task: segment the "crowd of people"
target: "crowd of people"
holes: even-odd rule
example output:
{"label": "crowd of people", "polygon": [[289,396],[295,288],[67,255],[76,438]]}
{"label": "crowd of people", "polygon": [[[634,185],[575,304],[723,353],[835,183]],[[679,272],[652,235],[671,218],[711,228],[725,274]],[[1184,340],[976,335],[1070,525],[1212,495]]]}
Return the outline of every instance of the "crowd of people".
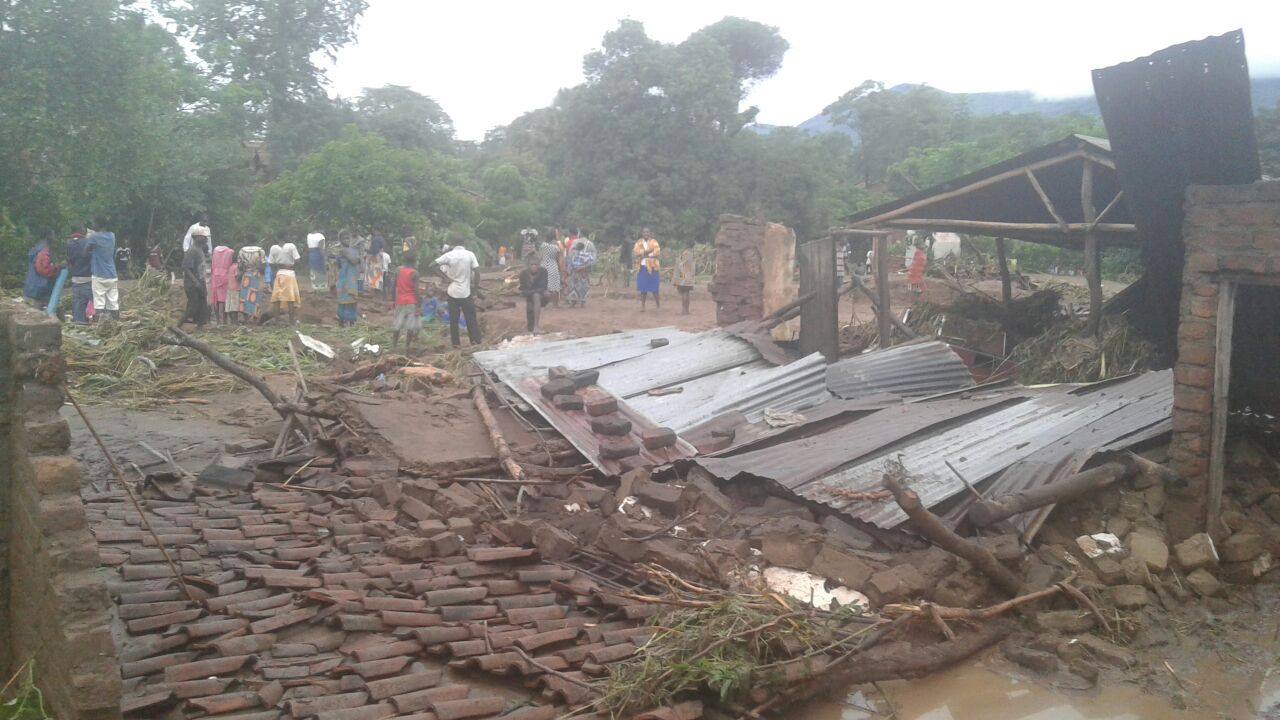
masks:
{"label": "crowd of people", "polygon": [[[305,257],[292,241],[269,246],[215,244],[209,222],[203,215],[183,234],[180,272],[187,303],[179,324],[193,324],[197,330],[208,324],[256,324],[278,317],[297,324],[305,298],[296,272],[305,261],[311,296],[331,295],[336,301],[336,319],[340,326],[354,325],[360,317],[358,307],[361,297],[379,297],[393,305],[393,348],[404,337],[407,348],[414,346],[425,318],[448,321],[452,346],[459,347],[464,328],[472,346],[483,340],[475,302],[480,291],[478,259],[461,236],[453,235],[429,263],[430,273],[444,282],[442,291],[424,282],[418,272],[418,242],[411,236],[401,242],[401,264],[394,269],[389,245],[381,235],[359,236],[342,231],[332,246],[322,232],[314,231],[305,235]],[[79,323],[119,315],[116,236],[96,220],[65,240],[65,263],[54,262],[54,249],[49,241],[38,242],[28,253],[24,295],[39,306],[54,305],[69,278],[72,322]],[[521,229],[518,261],[507,246],[498,248],[497,263],[501,269],[516,265],[519,293],[524,297],[528,332],[540,333],[543,307],[586,308],[592,293],[591,277],[600,257],[593,239],[580,229],[562,235],[559,230]],[[642,313],[651,298],[656,309],[661,307],[661,246],[647,227],[633,244],[624,243],[620,257],[627,277],[633,272]],[[684,315],[689,313],[694,276],[692,253],[685,249],[676,262],[673,277]],[[149,253],[146,264],[158,270],[165,264],[159,246]]]}

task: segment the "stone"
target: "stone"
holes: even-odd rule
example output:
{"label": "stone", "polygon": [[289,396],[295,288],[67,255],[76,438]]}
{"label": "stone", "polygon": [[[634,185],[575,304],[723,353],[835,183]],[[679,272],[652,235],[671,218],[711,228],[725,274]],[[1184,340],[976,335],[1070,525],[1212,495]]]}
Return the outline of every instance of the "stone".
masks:
{"label": "stone", "polygon": [[471,543],[475,541],[475,527],[471,518],[465,517],[452,517],[447,520],[447,529],[461,536],[466,543]]}
{"label": "stone", "polygon": [[666,338],[654,338],[649,341],[649,346],[654,349],[666,346],[669,344],[669,340]]}
{"label": "stone", "polygon": [[1107,585],[1117,585],[1126,582],[1126,574],[1123,565],[1118,561],[1113,558],[1103,557],[1094,561],[1093,567],[1100,580]]}
{"label": "stone", "polygon": [[1076,538],[1076,544],[1085,557],[1091,560],[1107,555],[1114,556],[1124,555],[1124,546],[1116,535],[1108,533],[1096,533],[1092,535],[1083,535]]}
{"label": "stone", "polygon": [[1166,495],[1163,485],[1158,484],[1147,488],[1143,491],[1143,496],[1147,511],[1154,517],[1159,517],[1162,515],[1166,500]]}
{"label": "stone", "polygon": [[1225,582],[1233,584],[1253,584],[1272,569],[1272,555],[1268,552],[1248,561],[1224,563],[1220,566],[1219,577]]}
{"label": "stone", "polygon": [[542,396],[548,399],[552,399],[556,396],[573,394],[577,387],[571,378],[564,377],[557,377],[544,383],[540,389]]}
{"label": "stone", "polygon": [[672,446],[677,443],[678,437],[673,429],[665,427],[654,427],[643,430],[640,436],[643,446],[650,450],[657,450]]}
{"label": "stone", "polygon": [[874,573],[868,580],[863,591],[874,606],[881,606],[887,603],[900,602],[921,596],[928,589],[928,582],[922,574],[911,565],[900,565]]}
{"label": "stone", "polygon": [[1260,534],[1249,532],[1239,532],[1230,536],[1221,544],[1220,555],[1222,560],[1229,563],[1248,562],[1262,555],[1266,550],[1266,541]]}
{"label": "stone", "polygon": [[1202,567],[1192,571],[1186,577],[1186,582],[1194,592],[1203,597],[1210,597],[1218,595],[1222,591],[1223,585],[1212,573]]}
{"label": "stone", "polygon": [[590,422],[592,431],[598,435],[618,437],[627,435],[631,432],[632,424],[630,420],[620,415],[608,415],[610,416],[593,417]]}
{"label": "stone", "polygon": [[1128,542],[1130,555],[1144,562],[1149,571],[1156,575],[1168,568],[1169,550],[1163,537],[1150,530],[1138,529],[1129,535]]}
{"label": "stone", "polygon": [[634,483],[632,493],[645,504],[656,508],[667,513],[673,513],[678,509],[683,489],[674,485],[645,480]]}
{"label": "stone", "polygon": [[625,528],[633,524],[631,520],[620,514],[615,513],[601,527],[594,541],[594,545],[597,549],[610,553],[629,562],[635,563],[643,559],[647,551],[647,547],[645,543],[631,539]]}
{"label": "stone", "polygon": [[432,541],[424,537],[405,535],[400,535],[386,540],[383,545],[383,552],[390,556],[406,560],[422,561],[434,557]]}
{"label": "stone", "polygon": [[514,544],[521,545],[528,545],[532,544],[533,534],[534,529],[532,524],[526,521],[514,518],[508,518],[496,522],[495,525],[499,531],[511,540]]}
{"label": "stone", "polygon": [[683,551],[679,542],[668,538],[663,538],[648,542],[645,556],[648,561],[659,565],[674,572],[683,577],[708,576],[706,563],[693,555]]}
{"label": "stone", "polygon": [[1125,581],[1129,584],[1142,585],[1148,587],[1154,586],[1154,579],[1146,563],[1137,558],[1129,557],[1120,562],[1125,574]]}
{"label": "stone", "polygon": [[569,378],[573,376],[574,372],[566,366],[560,365],[556,366],[552,366],[547,368],[547,376],[549,380],[565,378]]}
{"label": "stone", "polygon": [[582,410],[584,406],[584,401],[580,396],[573,394],[561,394],[553,397],[552,402],[555,408],[562,410]]}
{"label": "stone", "polygon": [[859,558],[828,542],[824,544],[815,557],[810,567],[813,573],[828,578],[838,584],[854,589],[860,589],[874,572],[874,568]]}
{"label": "stone", "polygon": [[578,550],[578,541],[570,532],[549,523],[539,522],[533,532],[533,542],[539,553],[544,560],[553,561],[565,560]]}
{"label": "stone", "polygon": [[681,493],[678,509],[681,514],[695,512],[707,518],[724,518],[734,515],[735,507],[731,499],[719,490],[709,473],[694,467],[686,477],[686,484]]}
{"label": "stone", "polygon": [[456,533],[449,531],[436,534],[430,538],[433,549],[437,557],[449,557],[460,554],[464,547],[464,542],[462,537]]}
{"label": "stone", "polygon": [[1270,494],[1260,505],[1270,519],[1275,523],[1280,524],[1280,494]]}
{"label": "stone", "polygon": [[975,573],[955,573],[944,578],[926,591],[926,596],[932,601],[948,607],[977,607],[986,603],[982,602],[989,591],[989,584],[985,577]]}
{"label": "stone", "polygon": [[1000,648],[1006,658],[1017,664],[1040,674],[1048,674],[1057,670],[1059,664],[1058,659],[1054,654],[1011,643],[1006,643]]}
{"label": "stone", "polygon": [[1174,548],[1175,557],[1180,567],[1185,571],[1190,572],[1201,568],[1216,567],[1220,560],[1212,538],[1206,533],[1198,533],[1177,544]]}
{"label": "stone", "polygon": [[599,449],[601,458],[607,460],[617,460],[637,455],[640,449],[638,444],[629,437],[616,438],[612,437],[600,438]]}
{"label": "stone", "polygon": [[770,535],[763,539],[761,550],[764,557],[770,564],[802,570],[810,568],[820,549],[818,540],[812,536],[804,535]]}
{"label": "stone", "polygon": [[980,537],[975,539],[979,545],[993,554],[996,559],[1003,563],[1010,564],[1020,564],[1026,555],[1020,543],[1018,535],[1014,534],[1004,534],[1004,535]]}
{"label": "stone", "polygon": [[1034,559],[1026,570],[1022,586],[1021,593],[1026,594],[1046,589],[1053,584],[1057,573],[1051,565]]}
{"label": "stone", "polygon": [[1040,611],[1034,615],[1034,623],[1039,630],[1067,634],[1083,633],[1092,629],[1096,623],[1096,617],[1089,612],[1077,610]]}
{"label": "stone", "polygon": [[1083,647],[1086,654],[1098,662],[1118,668],[1126,668],[1134,666],[1137,661],[1135,654],[1110,642],[1093,635],[1082,635],[1074,640]]}
{"label": "stone", "polygon": [[820,521],[821,526],[829,532],[829,538],[833,538],[849,547],[857,549],[871,549],[874,544],[874,539],[867,533],[835,515],[828,515]]}
{"label": "stone", "polygon": [[1136,609],[1146,606],[1150,601],[1149,593],[1144,586],[1125,584],[1107,588],[1104,592],[1104,597],[1115,607],[1128,610]]}

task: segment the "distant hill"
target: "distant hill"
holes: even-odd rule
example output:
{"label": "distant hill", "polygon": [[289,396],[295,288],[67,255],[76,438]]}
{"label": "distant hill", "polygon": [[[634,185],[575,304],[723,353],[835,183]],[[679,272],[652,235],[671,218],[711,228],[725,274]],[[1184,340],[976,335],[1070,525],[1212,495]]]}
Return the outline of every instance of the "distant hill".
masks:
{"label": "distant hill", "polygon": [[[966,104],[970,112],[980,116],[1001,114],[1038,113],[1053,117],[1072,115],[1099,116],[1099,109],[1093,96],[1054,99],[1040,98],[1028,91],[1002,91],[979,93],[947,93]],[[1280,104],[1280,77],[1256,77],[1251,79],[1254,110],[1262,108],[1273,108]],[[799,124],[796,128],[811,134],[820,134],[831,132],[850,134],[849,129],[833,125],[825,114],[818,114]],[[781,126],[757,124],[748,127],[753,131],[766,135]],[[889,92],[906,92],[918,85],[901,84],[889,88]]]}

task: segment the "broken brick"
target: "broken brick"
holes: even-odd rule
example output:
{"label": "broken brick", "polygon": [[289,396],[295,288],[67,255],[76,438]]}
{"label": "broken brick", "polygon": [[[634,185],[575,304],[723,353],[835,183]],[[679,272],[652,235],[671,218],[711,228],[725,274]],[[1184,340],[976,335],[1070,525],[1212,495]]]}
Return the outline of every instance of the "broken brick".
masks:
{"label": "broken brick", "polygon": [[594,418],[616,412],[618,408],[617,400],[614,396],[601,392],[594,392],[584,399],[584,406],[587,413]]}
{"label": "broken brick", "polygon": [[600,441],[600,455],[602,459],[609,460],[617,460],[634,456],[639,454],[640,447],[634,440],[629,437],[615,438],[602,438]]}
{"label": "broken brick", "polygon": [[561,394],[554,397],[552,401],[555,408],[562,410],[581,410],[584,406],[583,400],[580,396],[572,394]]}
{"label": "broken brick", "polygon": [[676,444],[678,438],[674,430],[666,427],[646,428],[641,434],[641,440],[644,447],[650,450],[656,450],[672,446]]}
{"label": "broken brick", "polygon": [[600,435],[611,436],[624,436],[630,433],[632,426],[631,421],[626,418],[619,415],[593,417],[591,421],[591,427],[593,432]]}
{"label": "broken brick", "polygon": [[599,376],[599,371],[595,370],[584,370],[572,374],[570,377],[578,388],[584,388],[597,383]]}
{"label": "broken brick", "polygon": [[566,395],[573,394],[577,387],[571,378],[565,377],[559,377],[548,381],[541,386],[540,391],[544,398],[550,399],[560,395]]}

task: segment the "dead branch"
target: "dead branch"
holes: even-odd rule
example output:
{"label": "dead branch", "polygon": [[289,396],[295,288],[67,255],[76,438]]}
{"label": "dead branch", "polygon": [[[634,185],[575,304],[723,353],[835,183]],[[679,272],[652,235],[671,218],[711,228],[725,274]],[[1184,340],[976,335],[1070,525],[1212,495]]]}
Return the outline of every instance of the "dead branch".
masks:
{"label": "dead branch", "polygon": [[488,432],[501,466],[511,479],[519,481],[526,480],[525,472],[513,458],[510,448],[501,432],[484,396],[484,388],[481,384],[472,389],[472,397],[478,412]]}
{"label": "dead branch", "polygon": [[342,384],[375,378],[380,375],[398,368],[410,365],[413,361],[408,357],[401,355],[388,355],[373,363],[363,365],[349,372],[319,378],[321,381]]}
{"label": "dead branch", "polygon": [[268,385],[264,379],[248,369],[214,349],[207,344],[193,337],[176,327],[169,327],[168,331],[173,337],[168,339],[170,344],[187,347],[195,350],[219,367],[250,385],[260,392],[272,407],[276,409],[283,416],[289,413],[278,409],[283,401]]}
{"label": "dead branch", "polygon": [[1008,593],[1015,595],[1020,591],[1021,583],[1013,573],[996,559],[992,553],[974,542],[961,537],[942,523],[940,519],[924,507],[916,493],[903,487],[897,478],[906,476],[906,470],[899,461],[891,460],[887,466],[883,481],[884,486],[892,493],[897,503],[913,522],[916,530],[932,543],[966,560]]}
{"label": "dead branch", "polygon": [[1062,584],[1054,585],[1039,591],[1022,595],[1000,603],[983,608],[955,608],[928,603],[923,605],[903,604],[887,604],[881,608],[881,615],[888,617],[899,617],[905,615],[912,615],[931,619],[934,615],[943,620],[969,620],[976,621],[989,620],[1005,613],[1019,606],[1051,596],[1063,591]]}
{"label": "dead branch", "polygon": [[927,645],[911,645],[899,643],[874,648],[859,654],[856,664],[829,674],[822,681],[822,687],[842,686],[899,679],[919,678],[956,664],[1000,641],[1010,633],[1011,627],[1005,623],[990,623],[979,628],[976,632],[955,640]]}

